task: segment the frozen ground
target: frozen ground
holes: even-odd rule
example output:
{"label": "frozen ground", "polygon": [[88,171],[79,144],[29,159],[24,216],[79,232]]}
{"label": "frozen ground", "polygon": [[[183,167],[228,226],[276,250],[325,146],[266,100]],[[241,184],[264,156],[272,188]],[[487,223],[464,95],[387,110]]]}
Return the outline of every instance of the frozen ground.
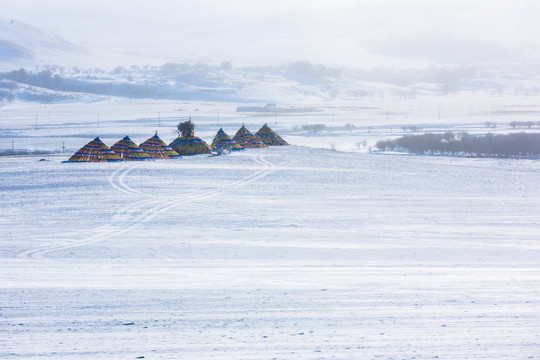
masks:
{"label": "frozen ground", "polygon": [[375,359],[540,359],[540,222],[540,162],[528,160],[475,159],[348,153],[294,146],[246,151],[222,157],[195,156],[176,160],[117,164],[64,164],[65,155],[0,157],[0,205],[4,213],[0,219],[2,241],[0,249],[0,359]]}

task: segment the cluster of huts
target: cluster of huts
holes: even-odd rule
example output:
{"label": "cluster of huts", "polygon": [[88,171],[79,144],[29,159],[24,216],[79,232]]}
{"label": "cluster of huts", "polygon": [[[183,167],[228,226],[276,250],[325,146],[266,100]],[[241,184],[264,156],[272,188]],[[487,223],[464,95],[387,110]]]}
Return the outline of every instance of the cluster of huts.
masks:
{"label": "cluster of huts", "polygon": [[271,146],[289,145],[265,123],[254,135],[243,125],[232,138],[221,129],[216,134],[210,146],[204,140],[194,135],[193,126],[189,127],[187,131],[183,131],[179,136],[168,145],[156,134],[139,145],[135,143],[127,136],[117,142],[110,148],[97,137],[84,146],[69,158],[68,162],[104,162],[127,161],[137,161],[159,159],[177,158],[188,155],[220,153],[224,150],[231,151],[242,150],[248,148],[261,148]]}

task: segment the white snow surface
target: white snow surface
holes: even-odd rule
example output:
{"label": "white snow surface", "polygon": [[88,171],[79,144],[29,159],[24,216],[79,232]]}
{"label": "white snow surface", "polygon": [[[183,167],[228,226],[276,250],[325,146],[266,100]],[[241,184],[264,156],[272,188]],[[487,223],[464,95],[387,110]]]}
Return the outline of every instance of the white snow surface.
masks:
{"label": "white snow surface", "polygon": [[[65,140],[70,153],[0,158],[0,358],[9,359],[540,359],[540,164],[537,160],[481,159],[370,153],[353,144],[364,138],[371,144],[380,137],[402,135],[400,125],[432,126],[441,131],[460,129],[486,133],[483,121],[516,119],[511,109],[494,113],[488,99],[474,113],[463,99],[446,98],[441,117],[433,122],[440,102],[390,103],[390,114],[383,110],[363,112],[342,107],[316,114],[258,117],[237,114],[223,104],[138,102],[101,104],[59,104],[32,108],[20,102],[1,108],[2,150],[21,142],[24,148],[55,149]],[[137,144],[152,136],[156,126],[165,142],[171,141],[178,118],[193,114],[197,132],[208,141],[222,125],[231,137],[243,121],[254,132],[266,121],[294,146],[241,151],[225,156],[198,156],[134,163],[63,163],[73,152],[99,134],[109,146],[128,133]],[[306,134],[292,129],[294,125],[325,123],[330,128],[320,134]],[[534,100],[513,99],[501,104],[534,110]],[[343,123],[355,123],[354,130],[343,130]],[[410,113],[391,113],[397,108],[410,109]],[[99,129],[95,123],[97,111],[101,113]],[[510,131],[501,124],[494,131]],[[330,143],[343,152],[328,150]],[[33,117],[39,113],[37,130]]]}

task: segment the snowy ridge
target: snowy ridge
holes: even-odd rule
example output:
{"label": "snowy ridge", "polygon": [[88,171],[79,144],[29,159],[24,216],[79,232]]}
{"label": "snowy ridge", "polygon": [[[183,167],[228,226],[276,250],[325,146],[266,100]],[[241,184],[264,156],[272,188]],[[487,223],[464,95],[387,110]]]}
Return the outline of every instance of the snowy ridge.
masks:
{"label": "snowy ridge", "polygon": [[35,27],[16,20],[0,19],[0,68],[13,70],[19,66],[28,65],[59,64],[74,63],[78,60],[90,54],[82,47],[69,42],[57,35],[45,32]]}
{"label": "snowy ridge", "polygon": [[[72,93],[85,93],[94,96],[213,101],[261,101],[270,102],[327,101],[379,96],[395,96],[406,97],[437,94],[444,95],[464,91],[481,91],[529,94],[540,93],[538,85],[540,74],[534,57],[525,58],[497,57],[498,61],[490,63],[465,62],[461,64],[421,65],[415,68],[398,68],[383,66],[367,69],[335,68],[306,61],[299,61],[273,66],[231,64],[227,61],[220,64],[195,62],[172,62],[168,59],[146,58],[100,49],[91,51],[16,20],[0,20],[0,101],[16,99],[39,102],[47,102],[80,97]],[[66,92],[65,96],[51,98],[47,96],[26,97],[11,88],[26,85],[42,87],[44,92],[51,90]],[[32,78],[44,71],[49,71],[61,81],[39,82]],[[25,67],[28,78],[9,77],[9,73]],[[397,51],[403,48],[383,44],[384,49],[390,48]],[[2,78],[17,82],[17,84],[2,84]]]}
{"label": "snowy ridge", "polygon": [[4,40],[0,39],[0,61],[4,61],[17,59],[24,58],[31,58],[32,56],[31,51],[21,46],[15,44],[9,41]]}
{"label": "snowy ridge", "polygon": [[45,53],[54,54],[58,52],[77,52],[84,51],[81,47],[77,46],[54,34],[47,33],[37,28],[19,21],[15,20],[0,19],[0,39],[10,42],[24,48],[30,49],[37,54],[41,52]]}

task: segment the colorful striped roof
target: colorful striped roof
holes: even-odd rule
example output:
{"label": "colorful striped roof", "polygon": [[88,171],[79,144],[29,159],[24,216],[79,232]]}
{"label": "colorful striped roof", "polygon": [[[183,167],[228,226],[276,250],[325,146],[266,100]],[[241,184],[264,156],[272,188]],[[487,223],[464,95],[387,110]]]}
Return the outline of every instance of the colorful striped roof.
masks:
{"label": "colorful striped roof", "polygon": [[257,148],[268,147],[262,141],[262,140],[257,137],[250,132],[243,124],[242,126],[234,136],[234,140],[239,144],[245,148]]}
{"label": "colorful striped roof", "polygon": [[212,143],[212,149],[221,148],[225,149],[229,148],[232,150],[243,150],[243,147],[239,144],[227,134],[223,131],[222,127],[216,134]]}
{"label": "colorful striped roof", "polygon": [[157,132],[154,136],[148,139],[140,145],[140,148],[154,158],[178,158],[182,157],[162,140],[158,137]]}
{"label": "colorful striped roof", "polygon": [[153,160],[153,158],[138,146],[130,139],[127,134],[123,139],[114,144],[111,149],[123,158],[128,161],[136,161]]}
{"label": "colorful striped roof", "polygon": [[290,145],[276,133],[266,124],[264,124],[255,135],[261,139],[266,145],[271,146],[279,146]]}
{"label": "colorful striped roof", "polygon": [[183,137],[180,136],[174,140],[169,146],[179,154],[183,156],[195,155],[200,154],[207,154],[211,153],[211,149],[205,141],[195,136]]}
{"label": "colorful striped roof", "polygon": [[97,137],[88,143],[80,149],[68,159],[68,162],[113,162],[122,161],[124,160],[113,151]]}

